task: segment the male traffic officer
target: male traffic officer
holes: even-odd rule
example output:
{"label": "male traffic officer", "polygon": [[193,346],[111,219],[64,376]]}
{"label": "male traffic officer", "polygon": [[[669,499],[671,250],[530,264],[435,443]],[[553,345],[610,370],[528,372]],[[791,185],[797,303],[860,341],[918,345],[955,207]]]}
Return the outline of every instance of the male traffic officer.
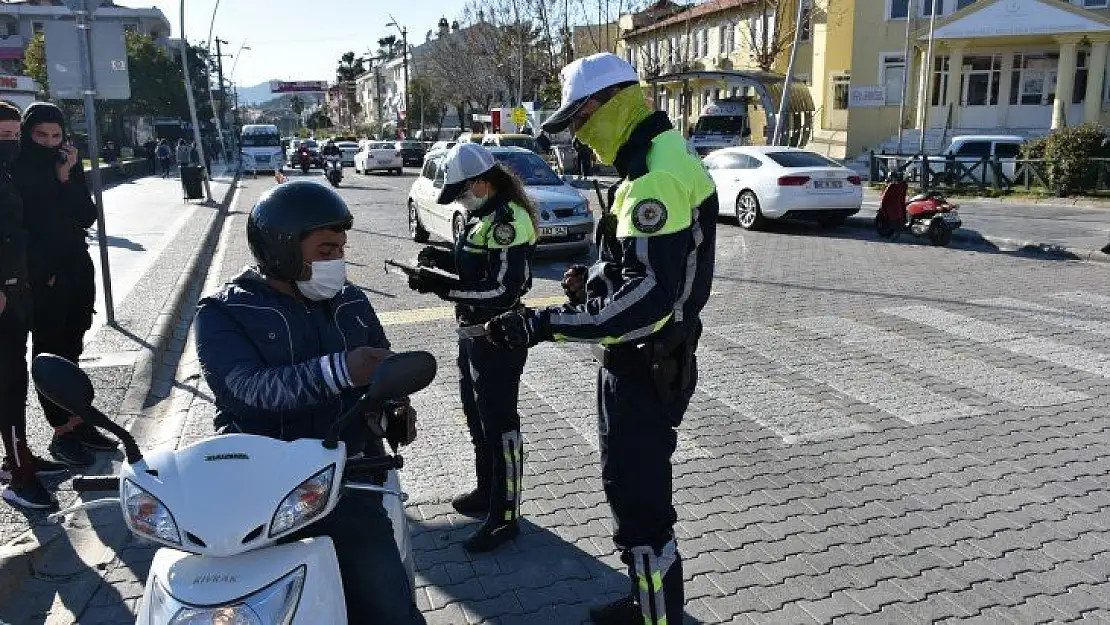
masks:
{"label": "male traffic officer", "polygon": [[591,609],[591,618],[598,624],[678,625],[683,619],[682,563],[675,544],[671,457],[676,447],[676,431],[692,395],[696,379],[695,351],[701,328],[699,315],[709,296],[712,281],[718,204],[714,184],[699,160],[687,151],[685,141],[663,112],[651,112],[633,67],[613,54],[601,53],[574,61],[561,71],[562,106],[544,125],[545,131],[558,132],[569,127],[575,137],[593,149],[601,163],[615,165],[623,180],[609,193],[611,212],[599,223],[601,260],[591,268],[572,267],[563,282],[570,301],[561,307],[508,311],[486,324],[490,341],[521,347],[547,340],[592,342],[601,367],[598,377],[599,419],[603,485],[616,522],[614,539],[630,572],[631,596]]}

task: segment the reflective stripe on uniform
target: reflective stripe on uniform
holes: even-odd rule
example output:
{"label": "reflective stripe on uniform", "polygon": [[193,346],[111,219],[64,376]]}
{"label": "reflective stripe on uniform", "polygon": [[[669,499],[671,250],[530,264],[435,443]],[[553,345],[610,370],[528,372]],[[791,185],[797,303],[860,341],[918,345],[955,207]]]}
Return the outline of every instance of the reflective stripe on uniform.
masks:
{"label": "reflective stripe on uniform", "polygon": [[511,431],[502,434],[502,441],[506,470],[506,506],[504,514],[504,520],[509,521],[519,518],[520,512],[523,465],[523,445],[520,431]]}
{"label": "reflective stripe on uniform", "polygon": [[631,548],[633,567],[633,573],[639,593],[639,601],[645,625],[667,625],[666,600],[663,584],[663,579],[676,560],[676,544],[673,539],[664,545],[658,557],[651,546],[636,546]]}

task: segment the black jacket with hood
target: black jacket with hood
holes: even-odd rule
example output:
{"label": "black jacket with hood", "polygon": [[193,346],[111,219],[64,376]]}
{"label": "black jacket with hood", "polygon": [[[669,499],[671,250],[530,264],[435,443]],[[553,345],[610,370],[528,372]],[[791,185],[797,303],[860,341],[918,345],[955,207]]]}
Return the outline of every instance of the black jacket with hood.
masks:
{"label": "black jacket with hood", "polygon": [[31,129],[39,123],[52,122],[62,126],[65,141],[64,116],[59,108],[49,103],[35,102],[24,111],[20,153],[14,165],[13,177],[22,199],[24,210],[24,221],[31,243],[28,252],[31,286],[47,283],[52,277],[73,271],[87,263],[88,245],[86,241],[87,229],[96,222],[97,213],[85,180],[83,167],[80,161],[71,169],[68,181],[63,184],[57,177],[59,149],[42,146],[31,140]]}

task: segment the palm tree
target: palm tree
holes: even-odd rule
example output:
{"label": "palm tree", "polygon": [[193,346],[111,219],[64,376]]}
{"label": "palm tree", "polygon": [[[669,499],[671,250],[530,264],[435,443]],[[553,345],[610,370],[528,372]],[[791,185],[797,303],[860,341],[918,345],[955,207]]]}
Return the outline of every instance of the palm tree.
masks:
{"label": "palm tree", "polygon": [[301,116],[305,108],[305,103],[299,94],[295,94],[291,97],[289,105],[291,109],[297,117],[299,124],[302,120]]}
{"label": "palm tree", "polygon": [[354,118],[358,106],[354,96],[354,82],[356,77],[365,72],[364,63],[365,59],[356,56],[354,52],[348,52],[342,55],[336,71],[337,82],[344,87],[344,95],[349,113],[350,126],[354,126]]}

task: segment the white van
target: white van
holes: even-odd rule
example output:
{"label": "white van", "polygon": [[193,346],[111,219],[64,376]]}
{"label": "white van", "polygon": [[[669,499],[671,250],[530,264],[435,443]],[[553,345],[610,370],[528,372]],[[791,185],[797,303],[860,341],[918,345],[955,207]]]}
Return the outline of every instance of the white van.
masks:
{"label": "white van", "polygon": [[704,156],[717,149],[745,145],[749,145],[751,132],[748,120],[748,105],[746,100],[724,99],[712,102],[703,108],[690,136],[690,146],[698,156]]}
{"label": "white van", "polygon": [[249,124],[243,126],[240,135],[240,144],[242,168],[253,173],[259,171],[281,171],[284,165],[284,152],[279,131],[276,125],[260,124]]}
{"label": "white van", "polygon": [[[954,137],[948,149],[942,154],[947,159],[954,159],[959,162],[966,168],[971,169],[971,174],[964,174],[962,181],[967,183],[972,175],[977,182],[983,182],[982,160],[985,156],[992,164],[995,159],[999,161],[1002,174],[1011,180],[1015,176],[1016,159],[1020,157],[1022,147],[1026,142],[1025,137],[1014,135],[962,135]],[[989,184],[994,181],[993,167],[988,165],[985,174],[985,182]],[[930,158],[931,166],[934,160]]]}

